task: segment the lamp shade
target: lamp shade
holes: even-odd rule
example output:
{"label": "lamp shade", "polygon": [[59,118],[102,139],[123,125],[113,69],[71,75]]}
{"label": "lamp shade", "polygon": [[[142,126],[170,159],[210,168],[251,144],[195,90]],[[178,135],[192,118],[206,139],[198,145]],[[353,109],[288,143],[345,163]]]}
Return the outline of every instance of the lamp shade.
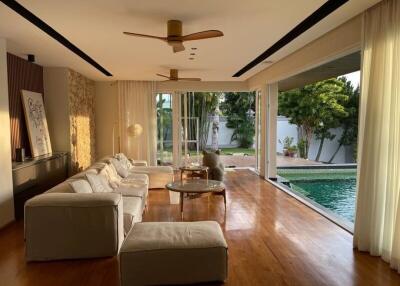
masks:
{"label": "lamp shade", "polygon": [[131,124],[127,129],[127,133],[129,137],[136,137],[140,136],[143,132],[143,127],[139,124]]}

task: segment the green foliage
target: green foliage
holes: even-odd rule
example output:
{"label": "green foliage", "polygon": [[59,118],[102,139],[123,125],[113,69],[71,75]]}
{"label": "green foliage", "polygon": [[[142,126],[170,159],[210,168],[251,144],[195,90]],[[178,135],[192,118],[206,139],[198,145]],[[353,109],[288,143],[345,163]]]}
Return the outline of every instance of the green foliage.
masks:
{"label": "green foliage", "polygon": [[[279,93],[279,108],[278,113],[289,118],[290,123],[298,126],[301,134],[301,138],[304,139],[306,156],[308,159],[308,152],[313,134],[321,140],[320,150],[322,150],[322,145],[325,138],[332,140],[335,136],[328,131],[341,125],[341,120],[349,115],[343,106],[348,99],[348,96],[344,92],[345,85],[343,81],[335,78],[330,79],[307,85],[302,88],[299,88],[285,92]],[[320,152],[317,158],[319,159]]]}
{"label": "green foliage", "polygon": [[159,94],[157,103],[156,107],[157,113],[157,139],[160,140],[162,135],[162,139],[165,140],[169,139],[172,140],[172,109],[170,108],[163,107],[163,106],[166,101],[164,97]]}
{"label": "green foliage", "polygon": [[227,118],[227,122],[226,126],[229,128],[233,128],[234,130],[231,141],[237,140],[240,148],[247,148],[251,147],[254,143],[255,129],[255,120],[254,116],[255,108],[255,92],[229,92],[225,94],[224,101],[222,102],[220,107],[222,112]]}
{"label": "green foliage", "polygon": [[353,155],[354,159],[356,159],[357,142],[358,132],[358,122],[359,102],[360,90],[359,86],[354,88],[351,82],[344,77],[341,77],[338,79],[344,83],[344,94],[348,95],[348,100],[345,102],[344,107],[349,116],[341,119],[341,126],[343,130],[341,136],[338,140],[339,145],[337,149],[334,153],[329,161],[331,163],[342,146],[348,146],[353,145],[355,151]]}
{"label": "green foliage", "polygon": [[300,139],[297,145],[298,150],[299,152],[299,156],[302,158],[306,158],[307,152],[306,145],[306,141],[304,139]]}

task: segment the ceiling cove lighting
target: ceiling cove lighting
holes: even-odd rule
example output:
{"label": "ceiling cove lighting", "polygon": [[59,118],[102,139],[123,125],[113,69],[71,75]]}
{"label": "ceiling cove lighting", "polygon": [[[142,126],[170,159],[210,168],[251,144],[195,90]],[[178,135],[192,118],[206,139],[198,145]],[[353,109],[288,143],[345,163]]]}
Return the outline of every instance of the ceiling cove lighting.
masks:
{"label": "ceiling cove lighting", "polygon": [[12,0],[0,0],[2,2],[11,9],[46,33],[51,37],[60,43],[71,51],[90,64],[105,75],[108,76],[112,76],[112,74],[76,46],[46,23],[39,18],[16,1]]}
{"label": "ceiling cove lighting", "polygon": [[350,0],[329,0],[319,8],[284,36],[269,48],[256,58],[232,76],[235,77],[239,77],[257,65],[265,60],[273,54],[285,46],[326,17]]}

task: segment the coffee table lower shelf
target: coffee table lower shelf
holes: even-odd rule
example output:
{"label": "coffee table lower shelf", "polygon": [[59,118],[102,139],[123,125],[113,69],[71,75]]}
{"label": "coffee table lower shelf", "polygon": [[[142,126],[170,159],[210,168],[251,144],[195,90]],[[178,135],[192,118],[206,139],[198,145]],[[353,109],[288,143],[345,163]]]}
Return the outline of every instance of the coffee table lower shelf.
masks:
{"label": "coffee table lower shelf", "polygon": [[205,194],[217,195],[218,196],[223,196],[224,202],[225,212],[226,210],[226,192],[225,185],[221,182],[213,180],[201,179],[197,179],[195,180],[177,181],[169,183],[166,186],[167,189],[171,191],[180,193],[180,204],[181,218],[183,221],[184,215],[184,200],[185,194],[189,195],[193,198],[192,196],[199,197]]}

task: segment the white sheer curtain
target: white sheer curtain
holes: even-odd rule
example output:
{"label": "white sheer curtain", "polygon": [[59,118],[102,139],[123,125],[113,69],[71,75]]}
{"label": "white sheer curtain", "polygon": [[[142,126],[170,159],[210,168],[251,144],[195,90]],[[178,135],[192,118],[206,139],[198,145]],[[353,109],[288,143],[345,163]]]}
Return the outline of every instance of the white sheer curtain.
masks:
{"label": "white sheer curtain", "polygon": [[[155,96],[156,88],[155,82],[145,81],[118,81],[119,116],[119,127],[121,152],[123,152],[130,158],[138,160],[146,160],[151,165],[156,165],[157,140],[156,135],[157,130],[156,107],[156,100]],[[142,129],[142,134],[133,135],[130,131],[134,126],[138,127],[138,123]]]}
{"label": "white sheer curtain", "polygon": [[386,261],[390,263],[391,267],[400,271],[400,208],[399,204],[400,184],[400,0],[395,0],[385,1],[366,11],[364,15],[362,61],[362,79],[361,84],[360,119],[358,159],[359,165],[357,206],[354,236],[354,246],[362,251],[368,251],[372,255],[380,256]]}

